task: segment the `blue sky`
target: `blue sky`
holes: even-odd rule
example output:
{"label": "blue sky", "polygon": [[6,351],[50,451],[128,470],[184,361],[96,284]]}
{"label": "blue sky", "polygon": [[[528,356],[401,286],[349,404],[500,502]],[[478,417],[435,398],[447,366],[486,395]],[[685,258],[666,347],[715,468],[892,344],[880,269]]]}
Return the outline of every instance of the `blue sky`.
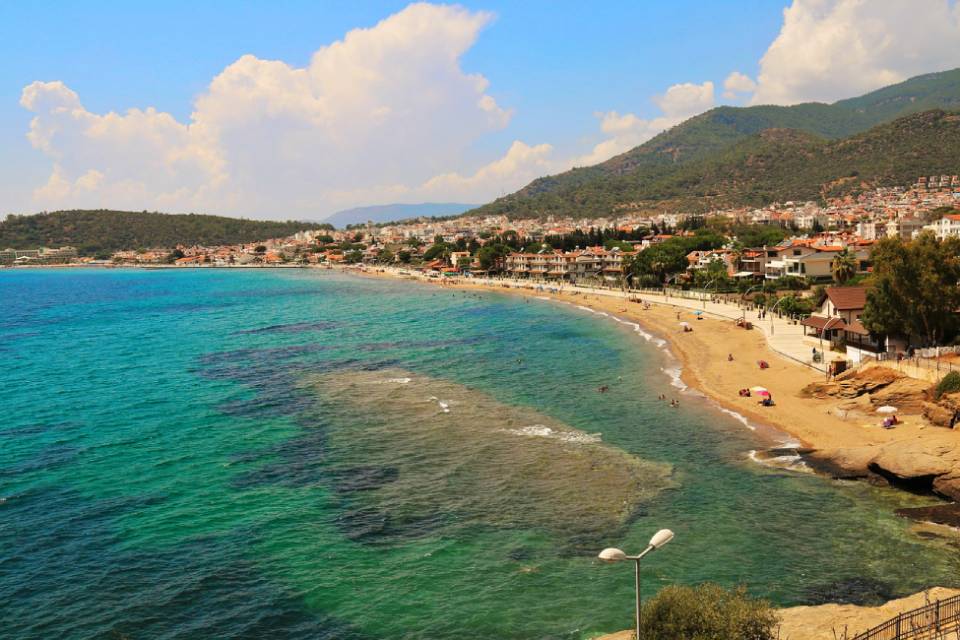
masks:
{"label": "blue sky", "polygon": [[[430,9],[418,24],[451,23],[450,31],[408,36],[410,29],[376,28],[382,19],[413,14],[403,2],[169,2],[3,3],[0,7],[0,52],[7,63],[0,68],[0,213],[78,206],[199,209],[228,214],[317,217],[342,207],[396,200],[453,199],[476,200],[519,187],[531,177],[629,146],[699,109],[722,103],[742,104],[760,98],[782,103],[844,97],[913,71],[890,62],[910,51],[878,52],[878,59],[854,60],[853,73],[869,78],[864,88],[853,76],[830,95],[816,95],[814,75],[805,87],[788,83],[811,70],[794,69],[810,21],[861,23],[848,0],[828,0],[832,13],[812,3],[767,1],[674,2],[463,2],[457,12]],[[308,67],[314,52],[358,28],[371,30],[371,36],[336,64],[389,76],[410,73],[409,96],[394,82],[387,88],[367,87],[365,96],[343,94],[391,113],[381,130],[364,129],[341,113],[331,116],[331,130],[352,132],[347,142],[310,129],[325,126],[318,114],[337,109],[325,103],[278,114],[276,105],[264,107],[274,121],[262,128],[263,113],[231,125],[230,134],[290,163],[278,177],[289,197],[256,182],[267,171],[236,151],[240,142],[186,133],[198,97],[210,92],[211,81],[247,53],[262,61],[279,60],[292,70]],[[154,135],[152,153],[205,156],[210,185],[176,177],[176,170],[131,155],[140,135]],[[90,132],[114,125],[96,118],[151,107],[173,118],[149,134],[136,130],[134,121],[90,145]],[[296,136],[308,138],[320,157],[338,156],[344,165],[375,174],[354,182],[336,166],[311,168],[302,149],[287,153]],[[460,72],[444,70],[432,85],[433,64],[418,69],[408,61],[421,49],[432,58],[452,55]],[[402,37],[436,39],[436,44],[408,42],[368,67],[368,52]],[[370,161],[380,148],[374,141],[408,129],[409,136],[388,141],[385,153],[409,155],[405,163]],[[955,62],[948,51],[922,49],[918,65],[946,68]],[[693,92],[671,108],[654,102],[673,86],[688,84]],[[733,97],[724,97],[723,82],[734,71],[745,75],[746,86]],[[329,68],[308,94],[321,94],[330,83],[352,82]],[[49,100],[73,109],[82,104],[83,116],[63,121],[63,114],[44,111]],[[498,108],[482,123],[471,100],[490,97]],[[23,89],[36,82],[60,84],[39,86],[32,111],[21,104]],[[435,92],[451,122],[431,111],[423,96]],[[38,116],[45,143],[27,140],[32,117]],[[207,121],[233,119],[226,97]],[[280,80],[296,102],[296,80],[282,69]],[[955,2],[928,0],[956,19]],[[793,3],[797,27],[791,32],[783,10]],[[516,157],[480,177],[485,166],[511,154]],[[475,91],[466,86],[474,73],[487,81]],[[897,14],[876,12],[896,30]],[[163,184],[153,184],[151,176],[169,170]],[[429,182],[448,173],[457,177]]]}

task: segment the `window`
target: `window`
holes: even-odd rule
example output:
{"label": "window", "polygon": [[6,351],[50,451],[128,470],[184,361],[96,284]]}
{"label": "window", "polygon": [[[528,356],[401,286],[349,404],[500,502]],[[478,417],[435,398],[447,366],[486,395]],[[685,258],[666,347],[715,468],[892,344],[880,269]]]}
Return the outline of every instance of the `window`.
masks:
{"label": "window", "polygon": [[793,251],[793,255],[796,256],[800,256],[802,252],[800,249],[794,249]]}

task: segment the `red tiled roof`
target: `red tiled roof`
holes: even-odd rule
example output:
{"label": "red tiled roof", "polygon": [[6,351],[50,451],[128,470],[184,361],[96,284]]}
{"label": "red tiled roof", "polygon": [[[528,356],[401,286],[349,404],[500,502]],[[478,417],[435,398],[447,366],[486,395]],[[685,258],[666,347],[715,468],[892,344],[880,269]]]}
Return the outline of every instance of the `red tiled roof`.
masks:
{"label": "red tiled roof", "polygon": [[801,320],[801,325],[815,328],[822,331],[829,322],[828,330],[844,330],[847,326],[843,320],[837,316],[827,317],[813,315]]}
{"label": "red tiled roof", "polygon": [[865,308],[867,287],[827,287],[826,292],[827,296],[838,310],[847,310],[861,309]]}
{"label": "red tiled roof", "polygon": [[846,331],[860,335],[869,336],[870,332],[864,327],[860,320],[854,320],[853,322],[846,326]]}

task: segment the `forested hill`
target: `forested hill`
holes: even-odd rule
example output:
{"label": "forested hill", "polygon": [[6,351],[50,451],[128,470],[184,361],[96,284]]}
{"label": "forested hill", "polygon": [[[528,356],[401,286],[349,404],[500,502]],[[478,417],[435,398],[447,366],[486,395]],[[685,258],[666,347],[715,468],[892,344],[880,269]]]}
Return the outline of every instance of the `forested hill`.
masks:
{"label": "forested hill", "polygon": [[173,214],[101,210],[72,210],[28,215],[12,215],[0,223],[0,249],[72,246],[85,255],[125,249],[169,248],[178,245],[211,245],[243,243],[288,236],[302,230],[328,228],[330,225],[291,221],[260,221],[199,214]]}
{"label": "forested hill", "polygon": [[[677,171],[657,180],[637,181],[627,174],[597,187],[590,197],[595,203],[608,197],[611,192],[645,204],[652,209],[699,211],[745,206],[761,206],[776,201],[799,200],[821,200],[883,186],[909,185],[920,175],[956,174],[960,165],[960,114],[936,110],[907,116],[848,138],[827,141],[807,133],[783,129],[768,129],[708,158],[686,164]],[[608,199],[607,205],[615,205],[615,199]]]}
{"label": "forested hill", "polygon": [[[792,129],[819,138],[831,140],[846,138],[907,115],[936,109],[960,110],[960,68],[916,77],[862,96],[830,104],[810,103],[791,106],[718,107],[692,118],[658,135],[647,142],[603,163],[537,179],[520,190],[465,214],[470,215],[506,214],[512,217],[539,217],[552,214],[584,217],[609,214],[608,203],[631,202],[636,193],[631,187],[626,194],[607,190],[615,186],[655,184],[670,176],[686,175],[683,166],[708,159],[719,160],[725,152],[769,129]],[[619,178],[632,176],[624,182]]]}

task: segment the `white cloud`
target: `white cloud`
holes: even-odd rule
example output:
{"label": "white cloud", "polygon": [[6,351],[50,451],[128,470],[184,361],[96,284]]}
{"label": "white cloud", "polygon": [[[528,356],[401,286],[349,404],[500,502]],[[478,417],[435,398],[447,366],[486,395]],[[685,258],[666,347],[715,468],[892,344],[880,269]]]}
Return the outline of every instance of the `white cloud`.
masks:
{"label": "white cloud", "polygon": [[[437,175],[435,185],[454,183],[449,168],[459,166],[469,145],[483,134],[506,126],[512,115],[487,94],[488,82],[483,76],[464,72],[458,62],[493,16],[453,6],[414,4],[370,28],[351,30],[342,40],[317,50],[304,69],[246,54],[223,70],[197,99],[187,124],[153,108],[98,114],[85,110],[78,95],[61,82],[35,82],[24,89],[20,104],[35,113],[28,136],[32,144],[52,160],[51,178],[33,194],[37,205],[110,206],[130,208],[199,209],[238,214],[271,212],[280,216],[330,212],[343,193],[416,191]],[[521,162],[524,150],[515,146],[485,173],[460,179],[465,192],[481,194],[483,184],[495,182],[496,166],[507,167],[511,161]],[[506,189],[519,186],[502,177]]]}
{"label": "white cloud", "polygon": [[440,201],[461,198],[468,202],[481,202],[490,198],[490,193],[499,196],[515,190],[517,185],[523,185],[555,169],[555,164],[549,159],[554,147],[548,144],[531,146],[519,141],[514,141],[504,156],[482,167],[470,176],[463,176],[457,173],[449,173],[436,176],[424,183],[418,191],[424,198]]}
{"label": "white cloud", "polygon": [[513,191],[541,176],[568,168],[567,164],[552,159],[553,146],[546,144],[531,146],[521,141],[514,141],[503,156],[483,166],[471,173],[450,172],[434,176],[419,184],[411,186],[398,183],[357,190],[340,190],[327,193],[330,200],[343,206],[347,203],[366,202],[399,202],[456,201],[479,204]]}
{"label": "white cloud", "polygon": [[756,91],[751,104],[791,104],[806,101],[832,101],[861,94],[923,73],[960,66],[960,6],[952,0],[796,0],[784,13],[784,23],[778,36],[761,59]]}
{"label": "white cloud", "polygon": [[664,95],[655,97],[654,101],[661,109],[667,118],[682,119],[698,114],[712,107],[714,103],[714,82],[707,81],[702,84],[686,83],[674,85],[668,88]]}
{"label": "white cloud", "polygon": [[724,82],[724,92],[723,97],[729,99],[735,99],[737,94],[746,93],[753,93],[756,89],[756,82],[748,76],[738,71],[734,71],[729,74]]}
{"label": "white cloud", "polygon": [[[217,187],[223,179],[223,159],[195,127],[181,124],[171,116],[151,108],[144,110],[132,109],[123,115],[112,113],[100,115],[89,112],[83,107],[77,94],[60,82],[34,82],[22,91],[21,105],[37,114],[31,122],[28,138],[35,147],[43,151],[54,160],[52,172],[46,184],[34,191],[34,199],[41,204],[101,204],[117,199],[130,206],[144,204],[143,196],[157,203],[180,199],[184,195],[200,196],[205,190]],[[190,205],[188,197],[183,204]]]}
{"label": "white cloud", "polygon": [[714,106],[714,84],[708,81],[701,84],[687,83],[673,85],[661,96],[654,96],[653,101],[663,111],[662,115],[649,119],[639,117],[632,113],[621,114],[615,111],[594,114],[601,120],[601,131],[609,137],[594,146],[590,153],[574,159],[570,165],[575,166],[588,166],[602,162],[643,143],[665,130],[692,116],[707,110]]}

